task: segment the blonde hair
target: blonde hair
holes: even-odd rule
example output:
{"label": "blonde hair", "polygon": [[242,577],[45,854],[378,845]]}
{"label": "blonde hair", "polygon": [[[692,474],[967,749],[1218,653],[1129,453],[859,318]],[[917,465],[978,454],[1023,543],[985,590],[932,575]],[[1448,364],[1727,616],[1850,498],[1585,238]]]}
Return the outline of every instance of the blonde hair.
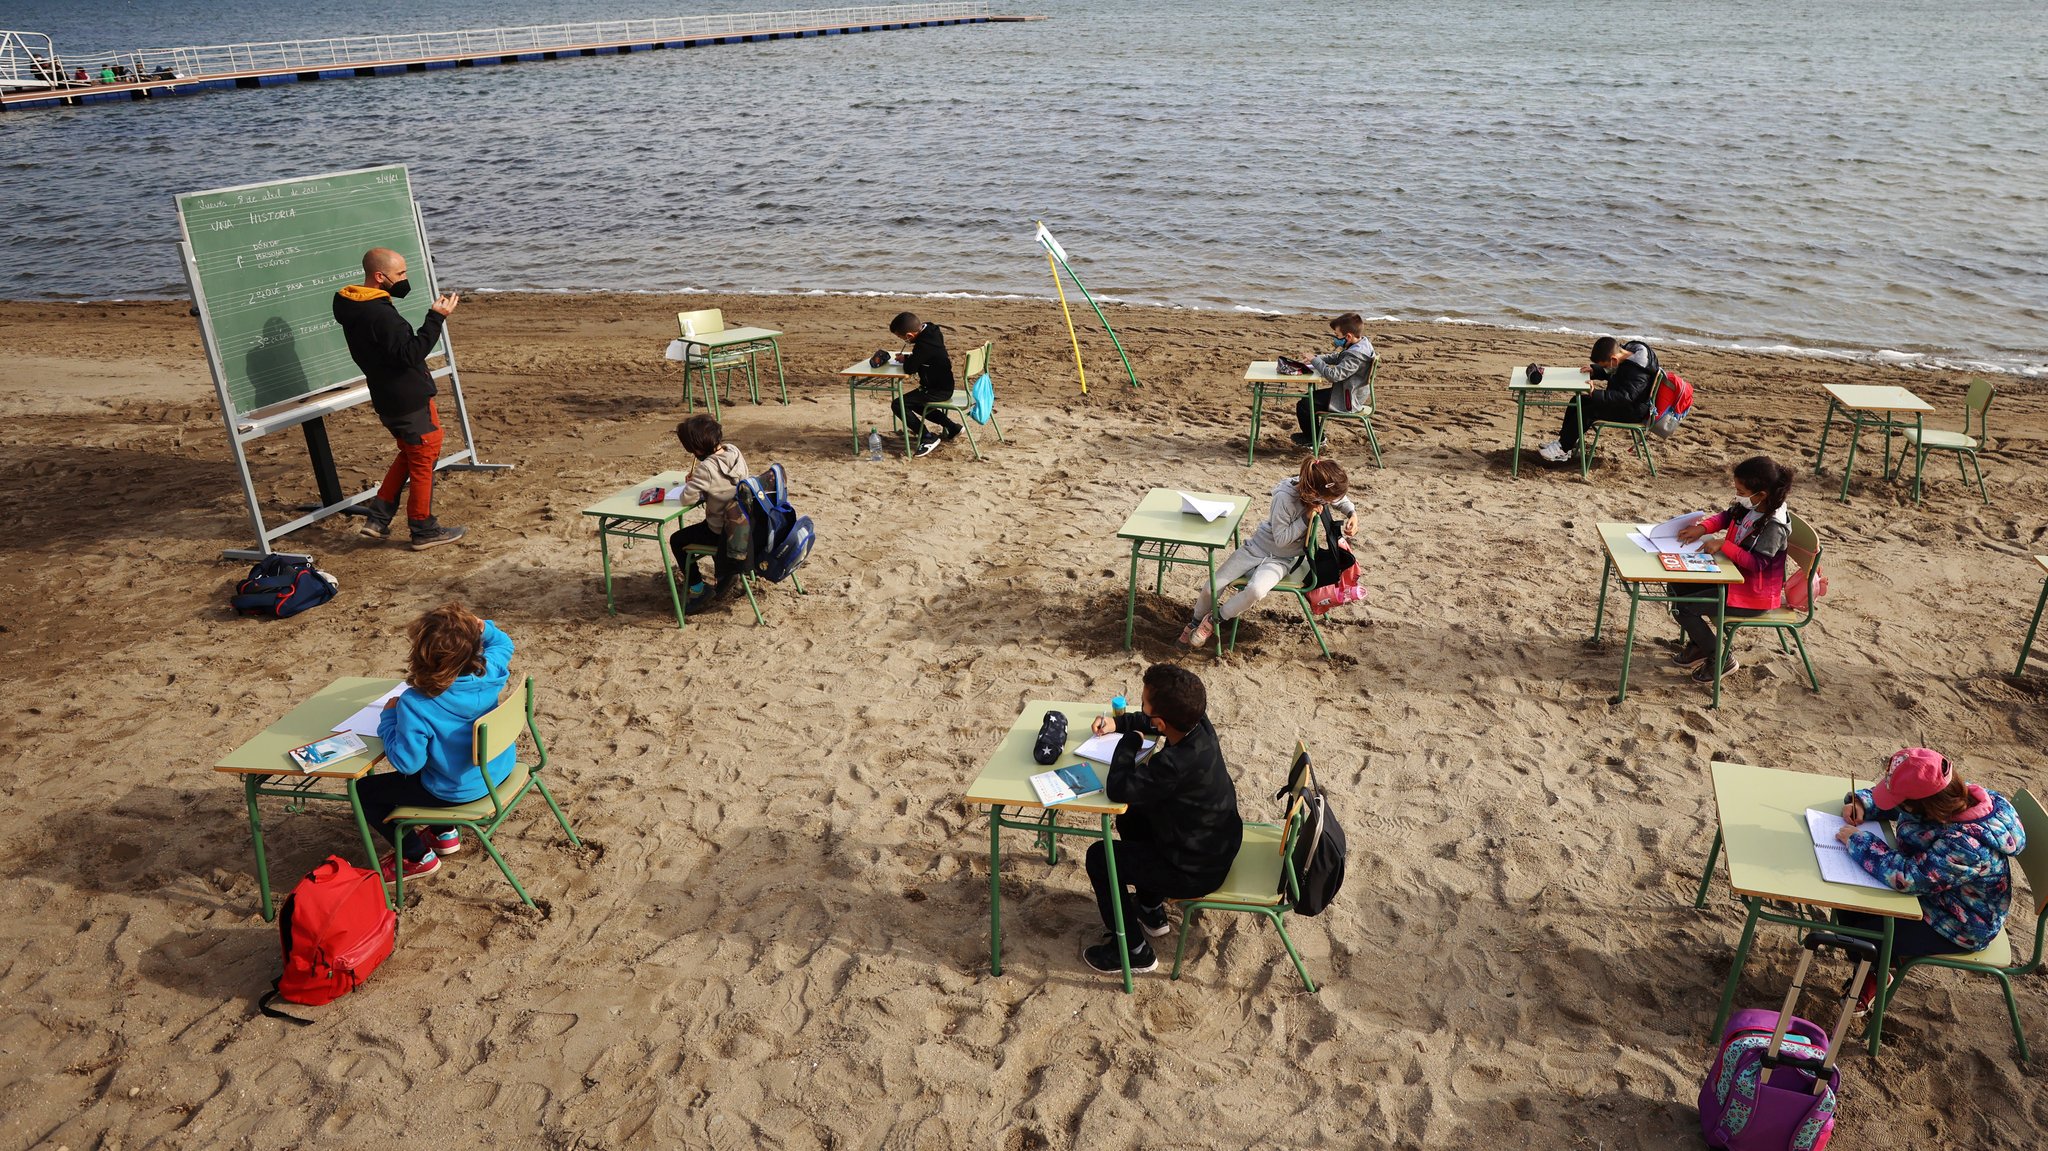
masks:
{"label": "blonde hair", "polygon": [[407,633],[412,645],[408,661],[407,683],[424,695],[431,697],[441,695],[463,674],[481,674],[486,670],[482,654],[482,621],[458,601],[451,601],[424,614],[409,625]]}
{"label": "blonde hair", "polygon": [[1344,497],[1348,492],[1348,476],[1342,466],[1332,459],[1312,456],[1302,463],[1298,477],[1298,492],[1306,502],[1326,504]]}

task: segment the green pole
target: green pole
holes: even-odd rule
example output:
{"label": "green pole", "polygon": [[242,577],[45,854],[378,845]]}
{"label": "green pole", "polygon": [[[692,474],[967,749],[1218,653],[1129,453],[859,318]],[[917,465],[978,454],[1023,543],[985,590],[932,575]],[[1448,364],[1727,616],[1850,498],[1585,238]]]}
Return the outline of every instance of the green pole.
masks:
{"label": "green pole", "polygon": [[1140,386],[1123,345],[1098,304],[1063,257],[1059,262],[1061,267],[1081,292],[1105,328],[1118,352],[1126,369],[1130,384],[1135,388]]}

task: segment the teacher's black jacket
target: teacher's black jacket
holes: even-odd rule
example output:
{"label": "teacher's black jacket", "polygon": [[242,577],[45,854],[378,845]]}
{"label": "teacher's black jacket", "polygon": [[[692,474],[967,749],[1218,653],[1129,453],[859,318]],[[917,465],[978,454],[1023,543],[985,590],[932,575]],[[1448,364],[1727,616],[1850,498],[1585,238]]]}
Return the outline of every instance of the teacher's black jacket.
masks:
{"label": "teacher's black jacket", "polygon": [[373,406],[384,426],[396,435],[417,438],[435,429],[427,407],[438,391],[425,361],[441,337],[444,317],[430,309],[416,334],[398,311],[386,291],[353,284],[338,291],[332,303],[334,318],[344,332],[352,359],[365,376]]}
{"label": "teacher's black jacket", "polygon": [[1110,800],[1129,805],[1129,810],[1116,821],[1120,840],[1147,844],[1161,861],[1182,872],[1198,886],[1214,887],[1226,877],[1242,842],[1243,826],[1237,809],[1235,788],[1220,751],[1216,733],[1205,716],[1176,744],[1161,744],[1147,760],[1137,761],[1143,735],[1155,733],[1146,717],[1134,712],[1117,719],[1117,729],[1124,734],[1114,753],[1104,790]]}

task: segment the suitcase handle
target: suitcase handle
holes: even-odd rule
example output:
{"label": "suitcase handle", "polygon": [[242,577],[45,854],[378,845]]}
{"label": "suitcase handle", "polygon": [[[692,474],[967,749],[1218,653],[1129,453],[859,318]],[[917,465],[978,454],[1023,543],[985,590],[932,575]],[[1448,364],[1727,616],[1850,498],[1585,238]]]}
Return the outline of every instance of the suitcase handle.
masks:
{"label": "suitcase handle", "polygon": [[1824,931],[1812,931],[1802,939],[1802,946],[1811,952],[1829,948],[1840,950],[1851,957],[1875,964],[1877,957],[1878,947],[1875,941]]}

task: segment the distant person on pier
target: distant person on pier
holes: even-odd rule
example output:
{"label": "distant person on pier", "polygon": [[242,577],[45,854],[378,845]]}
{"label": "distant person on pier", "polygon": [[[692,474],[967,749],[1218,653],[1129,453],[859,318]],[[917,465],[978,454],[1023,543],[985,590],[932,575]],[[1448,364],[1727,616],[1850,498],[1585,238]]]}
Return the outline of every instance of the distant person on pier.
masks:
{"label": "distant person on pier", "polygon": [[76,69],[73,79],[77,82],[90,84],[91,78],[83,67]]}
{"label": "distant person on pier", "polygon": [[107,65],[101,71],[99,77],[101,83],[106,84],[114,84],[117,80],[117,76],[113,66]]}
{"label": "distant person on pier", "polygon": [[366,536],[388,537],[401,493],[410,481],[411,489],[407,504],[411,547],[417,551],[452,542],[466,533],[464,527],[439,525],[431,509],[432,484],[444,437],[434,400],[438,390],[425,361],[441,338],[444,319],[458,307],[459,296],[451,292],[436,299],[416,333],[398,311],[392,299],[405,297],[411,290],[405,257],[391,249],[375,248],[363,255],[364,283],[343,287],[333,299],[333,316],[344,332],[352,358],[364,373],[373,406],[383,424],[397,439],[398,453],[375,496],[364,504]]}

